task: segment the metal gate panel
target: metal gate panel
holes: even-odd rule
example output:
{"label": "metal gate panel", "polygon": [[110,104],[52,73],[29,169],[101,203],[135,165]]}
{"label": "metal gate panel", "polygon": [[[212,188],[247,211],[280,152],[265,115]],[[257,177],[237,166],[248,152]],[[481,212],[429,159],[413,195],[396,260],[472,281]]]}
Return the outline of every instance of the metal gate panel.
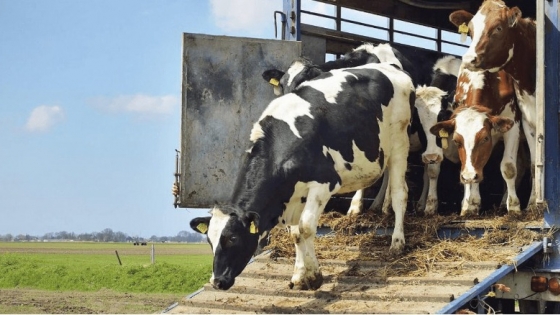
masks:
{"label": "metal gate panel", "polygon": [[187,208],[209,208],[216,202],[226,201],[230,196],[233,189],[243,152],[249,148],[249,135],[252,127],[264,109],[275,96],[271,85],[264,81],[261,75],[265,70],[272,68],[287,69],[290,64],[301,52],[301,43],[292,41],[269,40],[184,33],[183,41],[182,115],[181,122],[180,197],[178,203],[179,207]]}

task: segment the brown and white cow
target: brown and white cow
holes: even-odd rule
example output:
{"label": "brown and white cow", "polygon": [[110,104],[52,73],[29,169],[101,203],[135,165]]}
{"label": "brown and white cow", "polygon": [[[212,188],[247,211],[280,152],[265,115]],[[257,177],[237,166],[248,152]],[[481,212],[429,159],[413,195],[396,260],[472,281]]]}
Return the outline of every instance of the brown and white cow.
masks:
{"label": "brown and white cow", "polygon": [[[508,8],[503,1],[495,0],[485,0],[475,15],[463,10],[453,12],[449,17],[451,22],[457,26],[464,24],[468,25],[469,33],[472,39],[471,45],[463,57],[463,64],[465,68],[473,71],[482,70],[487,70],[491,72],[496,72],[502,69],[512,77],[519,107],[522,115],[522,124],[525,136],[527,140],[531,156],[531,170],[534,175],[536,136],[536,105],[535,100],[536,78],[536,25],[534,20],[527,18],[522,18],[522,13],[518,7]],[[533,184],[529,205],[533,205],[535,201],[534,186]]]}
{"label": "brown and white cow", "polygon": [[504,152],[500,167],[501,172],[507,187],[506,207],[509,213],[520,211],[520,203],[516,191],[517,165],[517,155],[519,144],[521,114],[518,108],[511,77],[502,70],[497,72],[481,71],[471,71],[465,68],[461,68],[458,79],[454,102],[458,106],[449,120],[441,122],[432,127],[431,132],[444,137],[451,138],[456,145],[461,163],[460,181],[465,185],[465,192],[461,208],[461,215],[478,214],[481,202],[479,184],[483,179],[483,169],[488,161],[495,144],[503,138],[504,144]]}

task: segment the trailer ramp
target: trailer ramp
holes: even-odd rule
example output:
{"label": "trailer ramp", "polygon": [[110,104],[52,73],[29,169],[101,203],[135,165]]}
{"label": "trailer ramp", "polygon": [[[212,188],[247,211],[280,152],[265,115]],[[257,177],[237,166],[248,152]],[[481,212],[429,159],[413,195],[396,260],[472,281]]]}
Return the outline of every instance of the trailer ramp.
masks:
{"label": "trailer ramp", "polygon": [[[426,275],[420,277],[408,276],[385,277],[386,268],[390,267],[387,261],[359,260],[359,248],[349,247],[345,249],[345,259],[319,259],[324,278],[324,282],[321,288],[315,291],[302,291],[290,290],[288,286],[293,270],[293,258],[272,258],[270,253],[257,256],[237,279],[235,285],[227,291],[214,290],[208,283],[196,294],[181,300],[178,305],[167,312],[175,314],[183,313],[198,314],[223,313],[324,313],[353,313],[357,314],[374,313],[426,313],[453,313],[472,298],[487,294],[492,281],[484,279],[499,279],[504,270],[514,269],[514,265],[500,266],[494,261],[436,263]],[[341,251],[339,246],[317,247],[317,254],[326,251]],[[519,249],[510,248],[513,261],[522,262],[518,255]],[[531,253],[542,245],[530,245]],[[377,250],[381,253],[388,249],[380,246]],[[346,254],[355,252],[355,258]],[[508,250],[500,246],[499,251]],[[468,298],[463,297],[467,293]]]}

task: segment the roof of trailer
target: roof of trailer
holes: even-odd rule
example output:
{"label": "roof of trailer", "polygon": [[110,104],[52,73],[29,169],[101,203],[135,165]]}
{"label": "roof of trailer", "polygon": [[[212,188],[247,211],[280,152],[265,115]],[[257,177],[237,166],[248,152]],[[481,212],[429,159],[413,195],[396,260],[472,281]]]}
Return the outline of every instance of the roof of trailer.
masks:
{"label": "roof of trailer", "polygon": [[[366,12],[433,27],[451,31],[455,31],[455,27],[449,22],[448,17],[450,13],[456,10],[463,9],[475,13],[483,0],[373,0],[369,1],[359,0],[315,0],[317,1]],[[517,6],[521,9],[524,17],[535,17],[536,5],[535,1],[527,0],[505,0],[504,2],[510,7]]]}

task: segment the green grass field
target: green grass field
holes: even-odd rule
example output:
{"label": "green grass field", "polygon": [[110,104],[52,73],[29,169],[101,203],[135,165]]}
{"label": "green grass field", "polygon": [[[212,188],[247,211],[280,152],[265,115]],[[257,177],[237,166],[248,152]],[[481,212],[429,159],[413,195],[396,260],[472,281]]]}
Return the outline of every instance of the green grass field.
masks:
{"label": "green grass field", "polygon": [[[151,242],[146,246],[134,246],[130,243],[51,242],[0,242],[0,288],[18,288],[65,291],[97,291],[104,288],[120,292],[155,293],[190,293],[199,289],[210,278],[212,267],[212,253],[208,244],[186,244],[154,243],[155,263],[151,265]],[[122,265],[120,265],[115,251],[118,252]]]}

